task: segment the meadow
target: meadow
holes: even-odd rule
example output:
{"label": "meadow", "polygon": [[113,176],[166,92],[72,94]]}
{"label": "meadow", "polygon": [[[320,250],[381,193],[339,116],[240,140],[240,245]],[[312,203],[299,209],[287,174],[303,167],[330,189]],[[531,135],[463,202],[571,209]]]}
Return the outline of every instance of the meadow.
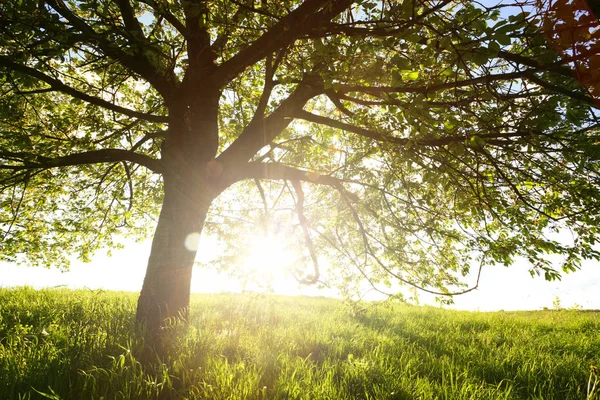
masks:
{"label": "meadow", "polygon": [[138,354],[143,354],[144,344],[135,325],[135,309],[137,294],[82,290],[17,288],[0,290],[0,399],[332,399],[598,399],[598,375],[590,366],[600,366],[600,313],[576,310],[484,313],[457,311],[389,303],[358,310],[340,300],[259,295],[195,295],[192,299],[189,325],[174,324],[165,330],[171,339],[170,358],[141,363]]}

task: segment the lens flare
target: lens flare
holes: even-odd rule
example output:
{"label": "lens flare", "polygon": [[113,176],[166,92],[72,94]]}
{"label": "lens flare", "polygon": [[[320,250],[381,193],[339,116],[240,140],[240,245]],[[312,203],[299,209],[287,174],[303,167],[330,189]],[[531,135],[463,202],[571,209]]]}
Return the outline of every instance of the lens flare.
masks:
{"label": "lens flare", "polygon": [[186,236],[184,244],[186,249],[189,251],[197,251],[199,246],[200,234],[201,233],[196,232],[192,232]]}

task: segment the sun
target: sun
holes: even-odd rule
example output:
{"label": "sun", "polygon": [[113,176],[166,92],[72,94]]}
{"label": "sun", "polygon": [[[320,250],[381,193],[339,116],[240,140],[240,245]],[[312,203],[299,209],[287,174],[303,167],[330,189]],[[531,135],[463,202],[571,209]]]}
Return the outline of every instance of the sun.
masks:
{"label": "sun", "polygon": [[[208,251],[200,251],[199,263],[209,268],[201,267],[195,269],[192,282],[192,292],[199,293],[217,293],[221,292],[271,294],[294,296],[302,295],[315,296],[338,296],[337,290],[325,288],[321,285],[308,285],[300,283],[298,279],[303,277],[303,270],[309,267],[312,272],[312,264],[306,264],[305,250],[290,232],[282,233],[269,233],[256,233],[240,238],[236,247],[242,249],[235,258],[235,263],[225,270],[210,269],[209,265],[216,260],[222,247],[214,236],[207,236],[202,238],[200,247],[212,249]],[[325,258],[319,261],[322,273],[329,271],[329,264]]]}
{"label": "sun", "polygon": [[249,241],[249,250],[242,262],[242,270],[246,279],[248,284],[253,283],[262,287],[280,291],[285,287],[297,287],[297,283],[291,274],[290,269],[298,257],[297,253],[290,245],[283,235],[267,235],[253,235]]}

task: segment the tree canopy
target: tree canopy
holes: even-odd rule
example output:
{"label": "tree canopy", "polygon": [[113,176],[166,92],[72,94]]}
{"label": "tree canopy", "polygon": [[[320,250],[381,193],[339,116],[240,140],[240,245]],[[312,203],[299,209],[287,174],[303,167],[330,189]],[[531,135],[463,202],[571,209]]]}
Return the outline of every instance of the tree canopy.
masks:
{"label": "tree canopy", "polygon": [[[493,264],[511,265],[519,256],[528,260],[531,273],[554,279],[560,276],[548,255],[563,255],[562,271],[575,271],[583,258],[599,258],[594,246],[598,232],[600,133],[594,84],[597,80],[597,20],[589,10],[564,12],[567,2],[492,5],[460,0],[281,0],[19,0],[0,3],[0,260],[64,266],[70,253],[86,259],[99,248],[119,245],[118,236],[147,237],[161,218],[200,220],[196,231],[209,230],[231,243],[222,256],[226,263],[242,248],[240,235],[251,231],[282,232],[299,244],[301,261],[292,268],[299,281],[313,283],[321,279],[350,292],[359,280],[383,292],[405,285],[444,295],[469,290],[463,278],[474,269]],[[169,265],[183,262],[159,258],[159,243],[195,255],[195,243],[185,249],[180,238],[192,233],[186,226],[179,235],[173,228],[157,235],[150,263]],[[169,217],[162,206],[172,190],[186,198],[175,207],[183,217]],[[206,203],[206,211],[189,214],[184,201]],[[572,72],[578,65],[588,72],[586,80]],[[327,277],[320,276],[319,264],[328,263]]]}

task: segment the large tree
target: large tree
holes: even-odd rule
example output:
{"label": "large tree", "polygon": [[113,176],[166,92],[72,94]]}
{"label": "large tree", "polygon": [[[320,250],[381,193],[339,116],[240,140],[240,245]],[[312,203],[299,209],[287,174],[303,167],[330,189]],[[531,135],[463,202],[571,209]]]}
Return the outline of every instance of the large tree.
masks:
{"label": "large tree", "polygon": [[[599,122],[589,80],[580,85],[571,69],[575,62],[590,67],[595,60],[593,14],[579,11],[576,22],[591,29],[569,36],[543,28],[561,26],[551,8],[488,6],[469,1],[433,0],[378,1],[354,0],[17,0],[0,3],[0,188],[1,260],[63,265],[73,253],[85,259],[98,248],[118,245],[119,236],[144,237],[155,220],[155,233],[137,313],[153,330],[188,307],[192,269],[203,229],[234,239],[254,223],[269,231],[283,229],[303,246],[306,263],[295,265],[298,280],[307,284],[319,281],[319,264],[327,260],[330,280],[349,292],[358,279],[380,291],[407,286],[441,294],[465,291],[463,277],[487,264],[511,264],[518,256],[528,259],[531,272],[552,279],[560,276],[547,255],[563,254],[563,271],[575,270],[583,258],[597,257],[594,246],[599,220]],[[589,51],[586,57],[553,47],[553,38]]]}

